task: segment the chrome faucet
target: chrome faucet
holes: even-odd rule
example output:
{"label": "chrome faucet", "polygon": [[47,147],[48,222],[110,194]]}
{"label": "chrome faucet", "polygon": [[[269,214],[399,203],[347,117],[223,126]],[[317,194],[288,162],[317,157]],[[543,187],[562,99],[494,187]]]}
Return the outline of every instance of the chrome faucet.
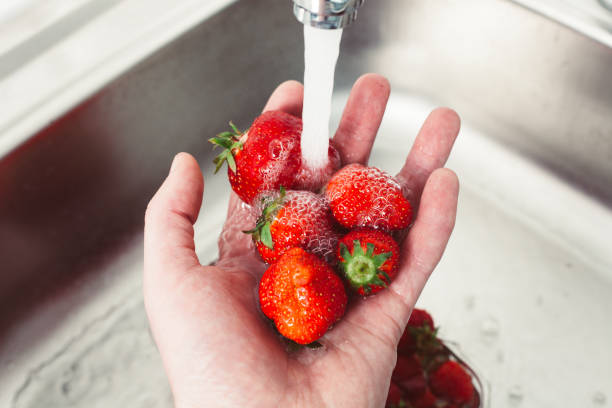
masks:
{"label": "chrome faucet", "polygon": [[298,20],[305,25],[326,29],[337,29],[346,27],[356,19],[358,8],[362,5],[365,0],[292,0],[294,14]]}

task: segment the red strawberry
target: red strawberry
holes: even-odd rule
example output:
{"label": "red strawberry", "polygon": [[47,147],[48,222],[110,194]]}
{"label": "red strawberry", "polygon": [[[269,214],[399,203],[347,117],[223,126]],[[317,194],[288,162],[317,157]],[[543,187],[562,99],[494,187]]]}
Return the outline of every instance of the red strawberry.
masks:
{"label": "red strawberry", "polygon": [[226,160],[228,164],[228,177],[233,190],[245,203],[252,204],[257,196],[266,191],[277,191],[281,185],[289,188],[315,190],[319,189],[339,166],[340,162],[338,151],[330,144],[329,151],[329,165],[317,172],[309,171],[302,163],[300,143],[301,139],[302,123],[301,119],[281,111],[267,111],[256,118],[249,130],[243,134],[231,123],[233,131],[224,132],[209,140],[210,142],[226,149],[214,159],[217,172]]}
{"label": "red strawberry", "polygon": [[407,326],[398,344],[398,353],[405,355],[409,355],[417,351],[431,351],[439,346],[439,342],[436,337],[433,320],[430,314],[426,310],[414,308],[409,319]]}
{"label": "red strawberry", "polygon": [[213,144],[221,146],[227,149],[215,158],[216,172],[220,169],[224,161],[228,161],[228,177],[233,190],[244,202],[251,204],[258,195],[268,190],[277,190],[281,186],[292,186],[295,175],[301,166],[300,139],[302,124],[300,119],[282,111],[268,111],[257,117],[246,134],[242,134],[232,124],[233,132],[225,132],[210,140]]}
{"label": "red strawberry", "polygon": [[338,245],[338,258],[345,276],[353,289],[363,296],[371,295],[385,288],[396,276],[399,266],[399,246],[391,236],[383,232],[370,228],[362,228],[351,231],[341,239]]}
{"label": "red strawberry", "polygon": [[409,396],[418,396],[423,394],[427,385],[421,363],[415,355],[410,356],[398,356],[396,365],[392,375],[392,381],[396,384]]}
{"label": "red strawberry", "polygon": [[474,389],[471,376],[459,363],[449,360],[438,367],[431,375],[429,379],[429,384],[433,393],[437,396],[458,404],[462,404],[472,400],[474,393]]}
{"label": "red strawberry", "polygon": [[254,229],[246,232],[253,234],[253,239],[260,254],[264,261],[268,263],[274,263],[282,253],[293,247],[300,247],[329,261],[333,260],[339,236],[334,230],[332,217],[324,199],[320,196],[308,191],[286,191],[281,187],[280,193],[262,200],[262,211]]}
{"label": "red strawberry", "polygon": [[278,260],[266,270],[259,284],[259,298],[262,311],[268,317],[273,320],[279,332],[284,336],[300,344],[309,344],[320,338],[344,314],[347,302],[347,298],[342,281],[328,264],[316,256],[307,252],[300,248],[292,248],[284,253]]}
{"label": "red strawberry", "polygon": [[360,164],[351,164],[343,168],[332,177],[326,188],[325,194],[329,201],[334,217],[344,226],[348,228],[363,227],[371,227],[387,231],[406,228],[409,224],[412,216],[411,205],[403,195],[400,185],[388,174],[375,167],[365,167]]}
{"label": "red strawberry", "polygon": [[437,402],[436,398],[428,388],[419,396],[409,399],[410,406],[414,408],[435,408]]}
{"label": "red strawberry", "polygon": [[428,326],[433,332],[434,328],[434,324],[432,316],[425,310],[423,309],[414,308],[411,314],[409,319],[408,326],[413,327],[421,327]]}
{"label": "red strawberry", "polygon": [[386,402],[386,406],[398,406],[402,400],[403,398],[403,393],[401,389],[396,385],[392,382],[391,382]]}

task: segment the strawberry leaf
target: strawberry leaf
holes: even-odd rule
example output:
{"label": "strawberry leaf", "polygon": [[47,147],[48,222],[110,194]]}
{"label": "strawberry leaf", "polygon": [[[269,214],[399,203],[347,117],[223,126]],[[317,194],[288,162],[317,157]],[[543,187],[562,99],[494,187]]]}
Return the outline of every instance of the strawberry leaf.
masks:
{"label": "strawberry leaf", "polygon": [[281,185],[279,196],[275,198],[271,197],[262,197],[262,201],[263,210],[256,223],[255,227],[251,230],[242,232],[251,234],[254,242],[260,242],[270,249],[274,249],[274,243],[271,231],[271,225],[274,221],[277,213],[284,206],[286,190]]}
{"label": "strawberry leaf", "polygon": [[347,262],[351,260],[352,256],[349,251],[347,246],[343,243],[340,243],[341,257],[344,259],[343,268]]}
{"label": "strawberry leaf", "polygon": [[380,268],[386,261],[388,259],[393,255],[392,252],[385,252],[387,253],[382,253],[372,257],[373,261],[377,268]]}
{"label": "strawberry leaf", "polygon": [[261,229],[260,235],[260,239],[263,244],[270,249],[273,249],[274,245],[271,233],[270,226],[270,222],[266,222]]}
{"label": "strawberry leaf", "polygon": [[236,173],[237,166],[234,157],[235,150],[242,150],[243,144],[240,140],[242,133],[230,122],[233,131],[225,131],[218,134],[214,137],[209,139],[209,142],[213,144],[215,148],[219,146],[225,149],[212,161],[216,166],[215,171],[215,175],[222,166],[224,162],[227,162],[229,167],[232,172]]}
{"label": "strawberry leaf", "polygon": [[[229,123],[229,124],[232,129],[236,135],[242,135],[242,132],[239,130],[237,128],[231,120]],[[228,133],[230,133],[229,131]]]}
{"label": "strawberry leaf", "polygon": [[228,166],[234,174],[235,172],[236,174],[236,163],[232,153],[231,155],[231,152],[228,152],[228,153],[225,158],[226,158],[228,165]]}

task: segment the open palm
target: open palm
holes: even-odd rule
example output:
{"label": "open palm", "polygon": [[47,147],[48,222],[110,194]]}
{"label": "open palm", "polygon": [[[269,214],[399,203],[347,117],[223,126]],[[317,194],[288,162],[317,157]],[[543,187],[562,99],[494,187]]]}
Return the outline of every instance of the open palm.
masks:
{"label": "open palm", "polygon": [[[342,320],[320,340],[321,348],[289,351],[258,309],[257,283],[266,267],[254,251],[250,237],[240,231],[252,228],[253,220],[234,193],[231,197],[227,220],[219,241],[220,257],[215,266],[200,266],[195,253],[193,225],[198,216],[204,187],[201,171],[193,157],[183,153],[176,156],[168,177],[149,204],[146,216],[144,294],[148,316],[178,407],[380,407],[384,405],[396,356],[396,347],[414,305],[429,276],[441,257],[454,225],[459,182],[453,172],[443,168],[459,129],[459,118],[452,110],[441,108],[431,113],[419,133],[403,167],[397,177],[416,211],[416,219],[402,245],[402,261],[398,276],[388,289],[368,299],[351,302]],[[366,163],[385,109],[390,90],[386,78],[369,73],[360,78],[353,88],[334,140],[344,164],[356,162]],[[298,116],[301,112],[303,89],[299,83],[292,81],[279,85],[263,110],[279,109]]]}

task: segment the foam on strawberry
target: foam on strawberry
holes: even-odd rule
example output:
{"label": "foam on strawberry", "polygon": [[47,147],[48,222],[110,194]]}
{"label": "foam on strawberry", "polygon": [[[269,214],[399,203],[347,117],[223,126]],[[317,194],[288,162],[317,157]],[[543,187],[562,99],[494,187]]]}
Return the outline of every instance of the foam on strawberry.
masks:
{"label": "foam on strawberry", "polygon": [[340,167],[341,163],[340,156],[336,148],[330,144],[328,148],[328,156],[327,163],[321,167],[310,167],[306,161],[302,160],[301,166],[295,178],[293,188],[299,190],[319,191]]}
{"label": "foam on strawberry", "polygon": [[358,225],[371,225],[376,228],[383,228],[387,224],[387,220],[390,214],[392,214],[395,210],[393,206],[389,200],[389,196],[399,189],[401,190],[401,186],[393,178],[387,178],[382,172],[377,178],[382,182],[384,178],[384,185],[374,194],[378,197],[373,200],[374,205],[371,212],[361,214],[358,218]]}
{"label": "foam on strawberry", "polygon": [[[375,167],[369,167],[353,164],[345,167],[336,174],[325,192],[327,198],[334,208],[334,216],[338,213],[349,214],[350,219],[345,220],[349,226],[356,227],[367,226],[388,231],[389,219],[398,215],[393,200],[399,196],[404,196],[402,187],[395,179],[385,172]],[[352,196],[362,197],[367,201],[360,201],[360,199],[350,198]],[[360,208],[363,203],[365,208]],[[347,208],[349,204],[352,208]]]}
{"label": "foam on strawberry", "polygon": [[289,156],[290,152],[295,148],[296,142],[292,140],[293,141],[284,141],[279,139],[275,139],[270,142],[268,148],[268,152],[271,158],[275,160],[282,161],[286,160]]}
{"label": "foam on strawberry", "polygon": [[[291,154],[299,153],[298,140],[287,140],[273,139],[268,146],[268,151],[272,160],[269,160],[265,167],[261,167],[259,171],[263,178],[262,185],[262,191],[269,191],[277,188],[279,179],[285,170],[287,161]],[[282,186],[288,188],[292,186]]]}
{"label": "foam on strawberry", "polygon": [[293,201],[295,210],[302,215],[304,219],[309,221],[303,224],[305,240],[304,247],[307,251],[311,252],[320,257],[329,261],[334,257],[335,249],[339,238],[333,229],[331,218],[326,202],[323,197],[307,191],[288,191],[286,199]]}
{"label": "foam on strawberry", "polygon": [[[292,223],[296,219],[302,220],[301,226],[303,231],[304,240],[303,247],[306,251],[310,252],[324,259],[328,262],[332,262],[335,258],[335,251],[339,238],[339,234],[334,230],[333,221],[325,198],[309,191],[300,191],[290,190],[286,192],[284,200],[285,203],[291,202],[291,212],[279,213],[275,220],[281,224],[287,224]],[[280,192],[276,192],[256,201],[256,212],[259,213],[272,201],[279,197]]]}

